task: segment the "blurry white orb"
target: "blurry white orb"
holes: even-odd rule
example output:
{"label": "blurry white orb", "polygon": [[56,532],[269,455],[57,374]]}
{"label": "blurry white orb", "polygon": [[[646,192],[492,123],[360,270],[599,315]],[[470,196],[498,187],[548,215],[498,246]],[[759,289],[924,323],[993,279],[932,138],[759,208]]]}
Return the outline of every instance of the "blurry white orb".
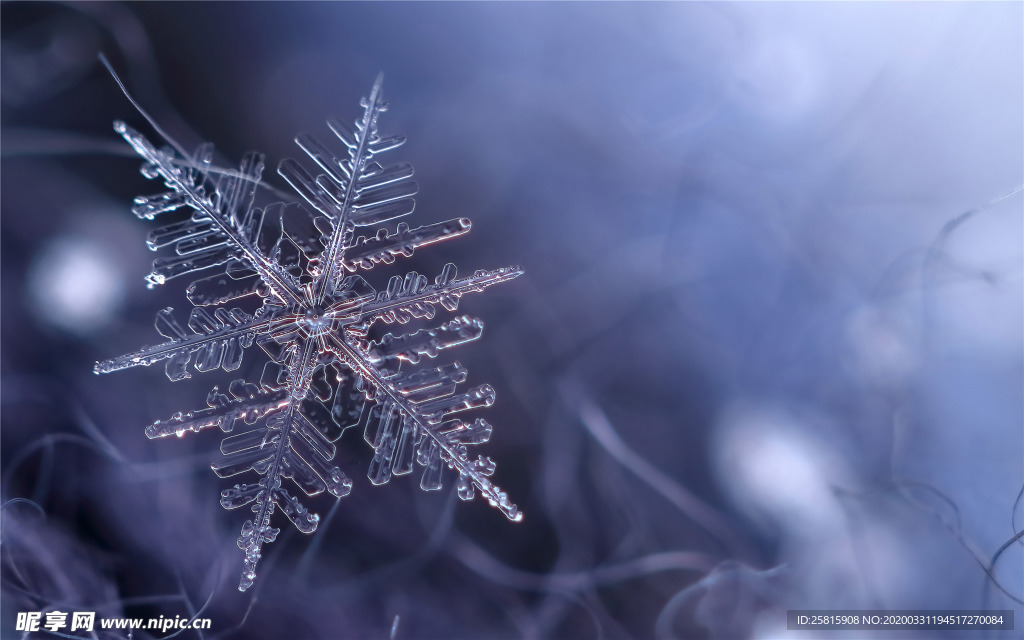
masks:
{"label": "blurry white orb", "polygon": [[62,330],[81,335],[89,334],[107,324],[119,310],[124,298],[126,284],[114,256],[108,247],[102,246],[89,237],[57,237],[41,250],[30,268],[28,276],[28,292],[32,310],[41,321]]}
{"label": "blurry white orb", "polygon": [[717,428],[713,455],[718,476],[735,503],[756,520],[768,519],[771,528],[781,529],[787,536],[803,539],[831,536],[842,515],[832,494],[833,484],[844,484],[846,473],[845,466],[837,455],[811,434],[816,427],[798,420],[787,412],[765,407],[736,405],[725,411]]}

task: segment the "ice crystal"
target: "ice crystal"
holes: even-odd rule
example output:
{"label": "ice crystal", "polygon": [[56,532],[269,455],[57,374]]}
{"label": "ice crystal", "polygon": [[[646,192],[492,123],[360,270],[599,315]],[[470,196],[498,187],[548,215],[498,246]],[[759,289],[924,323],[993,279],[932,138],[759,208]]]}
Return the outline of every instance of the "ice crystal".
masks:
{"label": "ice crystal", "polygon": [[[175,255],[157,259],[146,279],[150,287],[202,270],[217,271],[190,283],[186,294],[193,307],[184,327],[167,308],[157,314],[155,325],[167,342],[95,364],[96,374],[164,361],[167,376],[173,381],[191,377],[191,371],[237,370],[245,350],[256,343],[269,357],[259,381],[233,380],[225,391],[215,385],[201,409],[176,414],[147,426],[146,435],[154,439],[217,426],[226,434],[212,468],[222,479],[253,471],[259,479],[222,490],[220,504],[228,510],[250,505],[255,516],[243,524],[238,542],[245,555],[239,590],[252,586],[264,545],[276,539],[280,529],[271,526],[272,516],[279,509],[301,533],[313,533],[319,520],[282,481],[287,477],[309,497],[326,491],[339,498],[348,494],[353,484],[333,461],[338,439],[349,426],[364,425],[364,439],[376,450],[367,474],[375,486],[422,466],[421,489],[440,490],[444,465],[457,471],[457,494],[466,501],[477,491],[514,522],[522,518],[517,508],[489,478],[496,467],[489,457],[470,458],[466,447],[488,441],[492,428],[483,418],[465,422],[453,414],[493,404],[496,392],[486,384],[458,392],[468,373],[459,363],[422,367],[442,351],[481,337],[481,320],[459,315],[435,327],[370,339],[369,328],[377,321],[390,324],[433,318],[438,305],[454,313],[462,296],[517,277],[522,270],[511,266],[460,277],[449,262],[432,281],[415,272],[392,277],[382,291],[375,290],[359,273],[413,254],[416,249],[468,233],[471,221],[460,218],[417,227],[391,222],[412,213],[417,187],[410,164],[380,165],[378,156],[403,144],[404,136],[380,136],[377,121],[388,106],[382,101],[382,80],[379,76],[353,128],[332,119],[327,124],[340,142],[341,156],[308,134],[299,135],[295,142],[324,172],[315,178],[293,158],[282,161],[277,171],[304,201],[255,206],[264,164],[261,153],[246,153],[237,172],[212,166],[212,146],[204,143],[193,156],[155,146],[120,120],[114,127],[145,161],[140,171],[149,179],[161,178],[169,191],[136,199],[133,214],[146,220],[184,207],[189,216],[151,231],[147,242],[152,251],[171,246]],[[359,228],[385,225],[369,235],[356,235]],[[249,311],[229,305],[247,297]]]}

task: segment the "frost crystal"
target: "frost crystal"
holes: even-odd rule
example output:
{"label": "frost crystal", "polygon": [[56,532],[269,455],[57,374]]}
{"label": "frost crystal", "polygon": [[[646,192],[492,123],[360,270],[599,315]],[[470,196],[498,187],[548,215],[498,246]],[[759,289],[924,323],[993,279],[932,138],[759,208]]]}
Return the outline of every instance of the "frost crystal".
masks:
{"label": "frost crystal", "polygon": [[[313,533],[319,520],[282,481],[287,477],[309,497],[327,491],[340,499],[351,491],[352,483],[334,463],[335,443],[349,426],[365,424],[364,439],[376,450],[367,475],[376,486],[422,466],[421,489],[440,490],[444,465],[458,472],[457,494],[466,501],[478,491],[513,522],[522,519],[517,507],[488,479],[496,467],[488,457],[469,458],[466,447],[488,441],[492,427],[481,418],[466,423],[452,414],[493,404],[496,392],[487,384],[457,392],[468,373],[460,364],[400,369],[433,360],[439,352],[481,337],[481,320],[462,315],[432,328],[369,339],[368,330],[377,320],[389,324],[434,318],[437,305],[453,313],[462,296],[514,278],[523,272],[514,266],[459,277],[449,262],[432,281],[415,272],[391,278],[384,290],[376,291],[359,273],[413,254],[415,249],[468,233],[471,221],[460,218],[413,228],[404,222],[386,226],[369,235],[356,235],[359,228],[387,223],[412,213],[417,187],[410,164],[380,165],[377,156],[404,143],[404,136],[379,136],[376,120],[387,107],[382,101],[382,80],[379,76],[353,128],[332,120],[327,123],[346,152],[340,156],[308,134],[298,135],[296,142],[324,173],[314,178],[296,160],[280,162],[278,172],[308,204],[276,202],[260,208],[253,205],[264,166],[262,154],[246,153],[237,172],[212,167],[212,145],[205,144],[191,157],[153,146],[144,136],[118,121],[114,127],[145,161],[141,171],[147,178],[161,178],[170,191],[135,199],[134,215],[147,219],[187,206],[190,216],[152,231],[147,242],[152,250],[173,246],[174,256],[156,259],[146,279],[150,287],[193,272],[216,268],[216,273],[193,281],[186,291],[193,308],[184,328],[166,308],[157,314],[155,325],[167,342],[95,364],[96,374],[164,361],[167,376],[173,381],[191,377],[190,371],[238,370],[245,350],[255,343],[270,357],[258,382],[236,379],[224,391],[214,386],[205,407],[155,422],[145,430],[152,439],[218,426],[226,434],[212,468],[222,478],[255,471],[259,480],[223,490],[220,502],[228,510],[250,505],[255,516],[243,524],[238,542],[245,555],[239,590],[252,586],[264,544],[275,540],[280,530],[270,525],[278,508],[302,533]],[[228,305],[246,297],[249,311]]]}

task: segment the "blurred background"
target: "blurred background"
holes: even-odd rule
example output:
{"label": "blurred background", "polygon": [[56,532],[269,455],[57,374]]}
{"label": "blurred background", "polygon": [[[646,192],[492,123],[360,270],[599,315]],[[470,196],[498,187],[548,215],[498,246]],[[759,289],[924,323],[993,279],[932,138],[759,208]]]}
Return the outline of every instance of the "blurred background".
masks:
{"label": "blurred background", "polygon": [[[0,5],[0,115],[2,119],[2,636],[15,638],[16,611],[95,611],[101,616],[213,618],[204,638],[787,638],[785,610],[842,608],[1015,609],[1018,632],[893,632],[858,637],[1021,637],[1021,491],[1024,480],[1024,348],[1021,185],[1024,180],[1024,6],[1019,3],[515,3],[5,3]],[[249,148],[268,153],[268,167],[299,152],[290,140],[300,130],[326,137],[328,115],[351,121],[379,71],[392,109],[380,121],[382,132],[409,136],[398,157],[415,165],[420,186],[415,223],[470,216],[473,233],[369,274],[375,285],[404,268],[434,274],[448,260],[465,272],[519,263],[527,275],[464,301],[460,310],[486,320],[484,339],[456,353],[474,382],[495,386],[494,437],[481,450],[499,463],[495,479],[526,513],[515,525],[480,500],[460,505],[452,489],[426,494],[408,477],[375,488],[364,478],[371,451],[354,431],[344,434],[339,459],[356,486],[349,498],[309,500],[323,520],[312,538],[286,528],[265,555],[255,588],[236,591],[242,553],[234,545],[244,514],[220,510],[217,493],[230,485],[208,470],[220,437],[210,431],[171,441],[148,441],[143,426],[202,404],[218,373],[170,384],[160,366],[95,377],[92,363],[159,341],[151,319],[164,306],[188,309],[182,280],[147,291],[149,224],[129,214],[132,197],[161,190],[138,174],[139,162],[110,127],[115,118],[156,137],[96,60],[104,51],[138,101],[186,149],[212,140],[221,166],[234,166]],[[251,350],[243,367],[259,372],[262,354]]]}

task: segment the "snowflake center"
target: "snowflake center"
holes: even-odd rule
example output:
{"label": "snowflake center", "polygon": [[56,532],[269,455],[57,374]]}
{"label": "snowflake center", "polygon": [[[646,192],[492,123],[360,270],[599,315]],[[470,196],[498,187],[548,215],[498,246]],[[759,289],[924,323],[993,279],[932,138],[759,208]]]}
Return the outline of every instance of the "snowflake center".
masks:
{"label": "snowflake center", "polygon": [[318,336],[330,331],[331,327],[331,320],[326,315],[326,308],[315,306],[307,309],[304,313],[299,323],[310,336]]}

